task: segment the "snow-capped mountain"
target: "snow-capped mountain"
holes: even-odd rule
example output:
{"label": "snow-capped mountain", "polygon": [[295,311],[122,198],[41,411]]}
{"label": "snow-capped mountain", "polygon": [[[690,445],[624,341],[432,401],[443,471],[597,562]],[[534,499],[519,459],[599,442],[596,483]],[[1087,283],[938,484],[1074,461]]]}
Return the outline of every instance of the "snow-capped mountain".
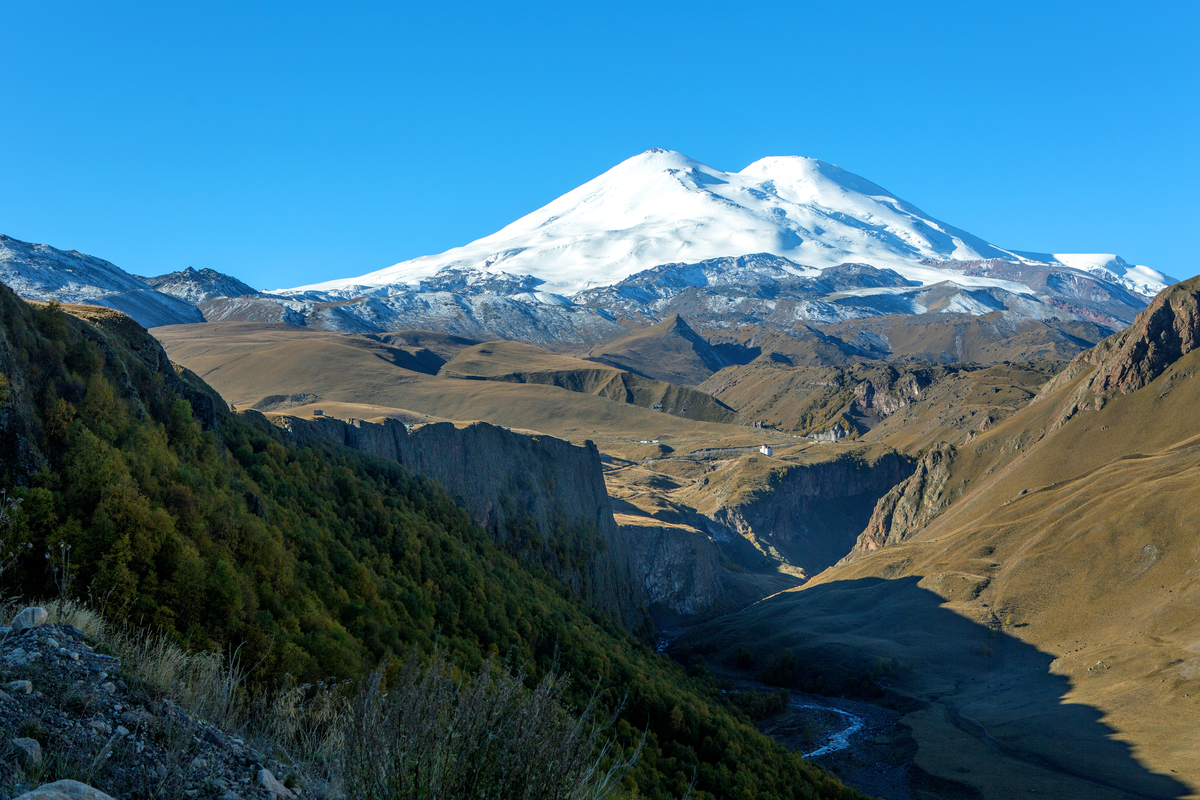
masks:
{"label": "snow-capped mountain", "polygon": [[[423,256],[360,277],[334,280],[280,292],[334,298],[381,296],[419,289],[448,270],[484,283],[489,276],[534,276],[538,291],[549,299],[619,282],[645,270],[668,263],[692,263],[756,253],[777,255],[802,266],[796,274],[815,274],[815,270],[849,262],[890,269],[909,280],[931,285],[948,279],[947,272],[928,263],[998,259],[1013,262],[1031,261],[1082,269],[1150,296],[1174,280],[1147,267],[1132,267],[1114,255],[1070,255],[1028,254],[1002,248],[933,218],[874,183],[826,162],[804,157],[768,157],[755,162],[739,172],[723,172],[672,151],[652,149],[630,159],[493,234],[438,255]],[[1022,283],[959,273],[953,277],[963,286],[993,287],[1019,294],[1030,293]]]}
{"label": "snow-capped mountain", "polygon": [[766,157],[735,173],[725,173],[668,150],[651,150],[634,157],[492,235],[441,254],[418,258],[363,276],[263,294],[229,276],[205,268],[140,280],[101,259],[4,238],[0,242],[0,278],[29,298],[105,304],[125,311],[147,326],[199,321],[274,321],[347,332],[431,329],[477,338],[502,338],[541,344],[589,345],[678,314],[704,329],[730,329],[750,325],[781,329],[898,314],[993,313],[1015,320],[1081,320],[1114,329],[1128,325],[1152,295],[1176,279],[1110,254],[1043,254],[1004,249],[937,220],[871,182],[829,163],[802,157]]}
{"label": "snow-capped mountain", "polygon": [[107,261],[72,250],[65,251],[43,244],[31,244],[0,234],[0,280],[22,297],[34,300],[99,305],[122,311],[146,327],[161,325],[201,322],[205,319],[192,304],[155,290],[142,280]]}
{"label": "snow-capped mountain", "polygon": [[208,268],[197,270],[188,266],[185,270],[142,279],[150,286],[159,291],[179,298],[196,305],[217,297],[233,298],[259,295],[258,291],[238,279]]}

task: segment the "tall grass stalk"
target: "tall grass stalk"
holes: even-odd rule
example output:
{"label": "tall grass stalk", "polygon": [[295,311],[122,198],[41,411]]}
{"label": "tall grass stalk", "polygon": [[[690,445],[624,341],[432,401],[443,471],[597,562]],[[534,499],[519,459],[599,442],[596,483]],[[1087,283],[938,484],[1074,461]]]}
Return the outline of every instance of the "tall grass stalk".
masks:
{"label": "tall grass stalk", "polygon": [[221,727],[238,727],[243,721],[246,702],[245,673],[235,652],[233,658],[214,652],[191,653],[176,644],[164,633],[127,624],[108,623],[89,606],[70,599],[61,598],[43,603],[49,614],[48,622],[74,626],[90,639],[103,645],[121,660],[124,674],[138,682],[152,694],[168,698],[189,712]]}
{"label": "tall grass stalk", "polygon": [[531,691],[524,685],[525,673],[491,659],[472,677],[457,681],[451,664],[440,651],[425,665],[414,651],[386,688],[381,668],[358,691],[349,710],[338,772],[347,795],[365,800],[394,800],[398,798],[510,798],[524,800],[601,800],[615,795],[621,779],[632,767],[638,753],[625,758],[604,735],[614,719],[597,717],[597,697],[593,695],[584,711],[576,716],[562,702],[568,678],[549,673]]}

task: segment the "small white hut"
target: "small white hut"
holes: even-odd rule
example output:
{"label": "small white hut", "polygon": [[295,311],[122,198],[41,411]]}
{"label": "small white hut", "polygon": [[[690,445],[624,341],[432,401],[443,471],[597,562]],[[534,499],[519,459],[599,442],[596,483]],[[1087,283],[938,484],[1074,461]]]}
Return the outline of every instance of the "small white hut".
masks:
{"label": "small white hut", "polygon": [[760,453],[766,456],[773,456],[773,449],[770,445],[764,444],[760,446]]}

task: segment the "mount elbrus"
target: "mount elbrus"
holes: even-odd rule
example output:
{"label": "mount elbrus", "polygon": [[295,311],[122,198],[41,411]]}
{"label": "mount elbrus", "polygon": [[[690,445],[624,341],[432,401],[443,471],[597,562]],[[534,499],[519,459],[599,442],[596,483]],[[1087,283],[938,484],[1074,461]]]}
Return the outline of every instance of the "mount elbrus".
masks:
{"label": "mount elbrus", "polygon": [[206,321],[279,321],[350,333],[426,329],[482,338],[501,338],[538,343],[593,343],[623,334],[622,321],[655,322],[679,312],[700,326],[727,329],[750,324],[778,328],[899,314],[1003,312],[1009,318],[1085,320],[1116,328],[1129,324],[1148,299],[1174,279],[1111,254],[1043,254],[1004,249],[937,220],[871,182],[823,161],[798,157],[767,157],[735,173],[723,172],[671,151],[651,150],[630,159],[493,234],[438,255],[420,257],[369,274],[265,293],[206,268],[140,280],[99,259],[5,238],[0,241],[0,279],[26,298],[98,303],[123,310],[145,325]]}
{"label": "mount elbrus", "polygon": [[[203,380],[239,411],[221,424],[297,446],[379,459],[438,483],[477,526],[601,614],[644,631],[652,620],[669,655],[732,689],[769,683],[807,692],[769,722],[773,734],[869,793],[890,797],[1197,797],[1200,785],[1192,722],[1197,708],[1195,491],[1197,287],[1112,255],[1040,254],[1001,248],[937,220],[865,179],[811,158],[767,158],[735,173],[722,172],[670,151],[642,153],[483,240],[360,276],[264,293],[208,268],[139,279],[98,258],[0,239],[0,278],[29,299],[108,305],[146,323],[191,386]],[[248,465],[267,457],[238,451]]]}

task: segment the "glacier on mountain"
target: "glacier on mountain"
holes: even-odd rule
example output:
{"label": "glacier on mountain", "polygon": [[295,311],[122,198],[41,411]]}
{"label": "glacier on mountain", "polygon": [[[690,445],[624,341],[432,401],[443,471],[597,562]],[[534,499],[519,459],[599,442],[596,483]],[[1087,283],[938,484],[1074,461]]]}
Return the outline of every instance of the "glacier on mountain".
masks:
{"label": "glacier on mountain", "polygon": [[[1150,296],[1174,280],[1145,267],[1131,267],[1114,255],[1037,256],[1004,249],[931,217],[872,182],[825,161],[795,156],[762,158],[738,172],[722,172],[671,150],[652,149],[633,157],[491,235],[437,255],[422,256],[360,277],[332,280],[279,292],[331,299],[424,290],[448,275],[465,282],[533,278],[539,291],[561,296],[620,282],[647,269],[669,263],[693,263],[754,253],[777,255],[795,263],[799,272],[853,262],[891,269],[904,277],[927,285],[944,281],[948,275],[928,263],[998,259],[1013,262],[1031,260],[1084,269]],[[1017,294],[1029,292],[1018,282],[960,274],[954,279],[964,286],[995,286]]]}
{"label": "glacier on mountain", "polygon": [[104,304],[123,310],[147,326],[202,321],[277,322],[356,333],[428,328],[475,338],[505,338],[538,344],[599,342],[677,313],[702,328],[726,330],[753,324],[781,329],[899,314],[1000,314],[1014,319],[1086,321],[1114,330],[1129,324],[1153,294],[1176,280],[1148,267],[1131,265],[1114,254],[1035,253],[1003,249],[933,218],[874,183],[826,162],[802,157],[766,157],[735,173],[722,172],[673,151],[651,150],[630,159],[489,236],[438,255],[423,256],[362,276],[264,293],[210,269],[183,271],[141,280],[98,258],[0,238],[0,278],[28,298]]}

